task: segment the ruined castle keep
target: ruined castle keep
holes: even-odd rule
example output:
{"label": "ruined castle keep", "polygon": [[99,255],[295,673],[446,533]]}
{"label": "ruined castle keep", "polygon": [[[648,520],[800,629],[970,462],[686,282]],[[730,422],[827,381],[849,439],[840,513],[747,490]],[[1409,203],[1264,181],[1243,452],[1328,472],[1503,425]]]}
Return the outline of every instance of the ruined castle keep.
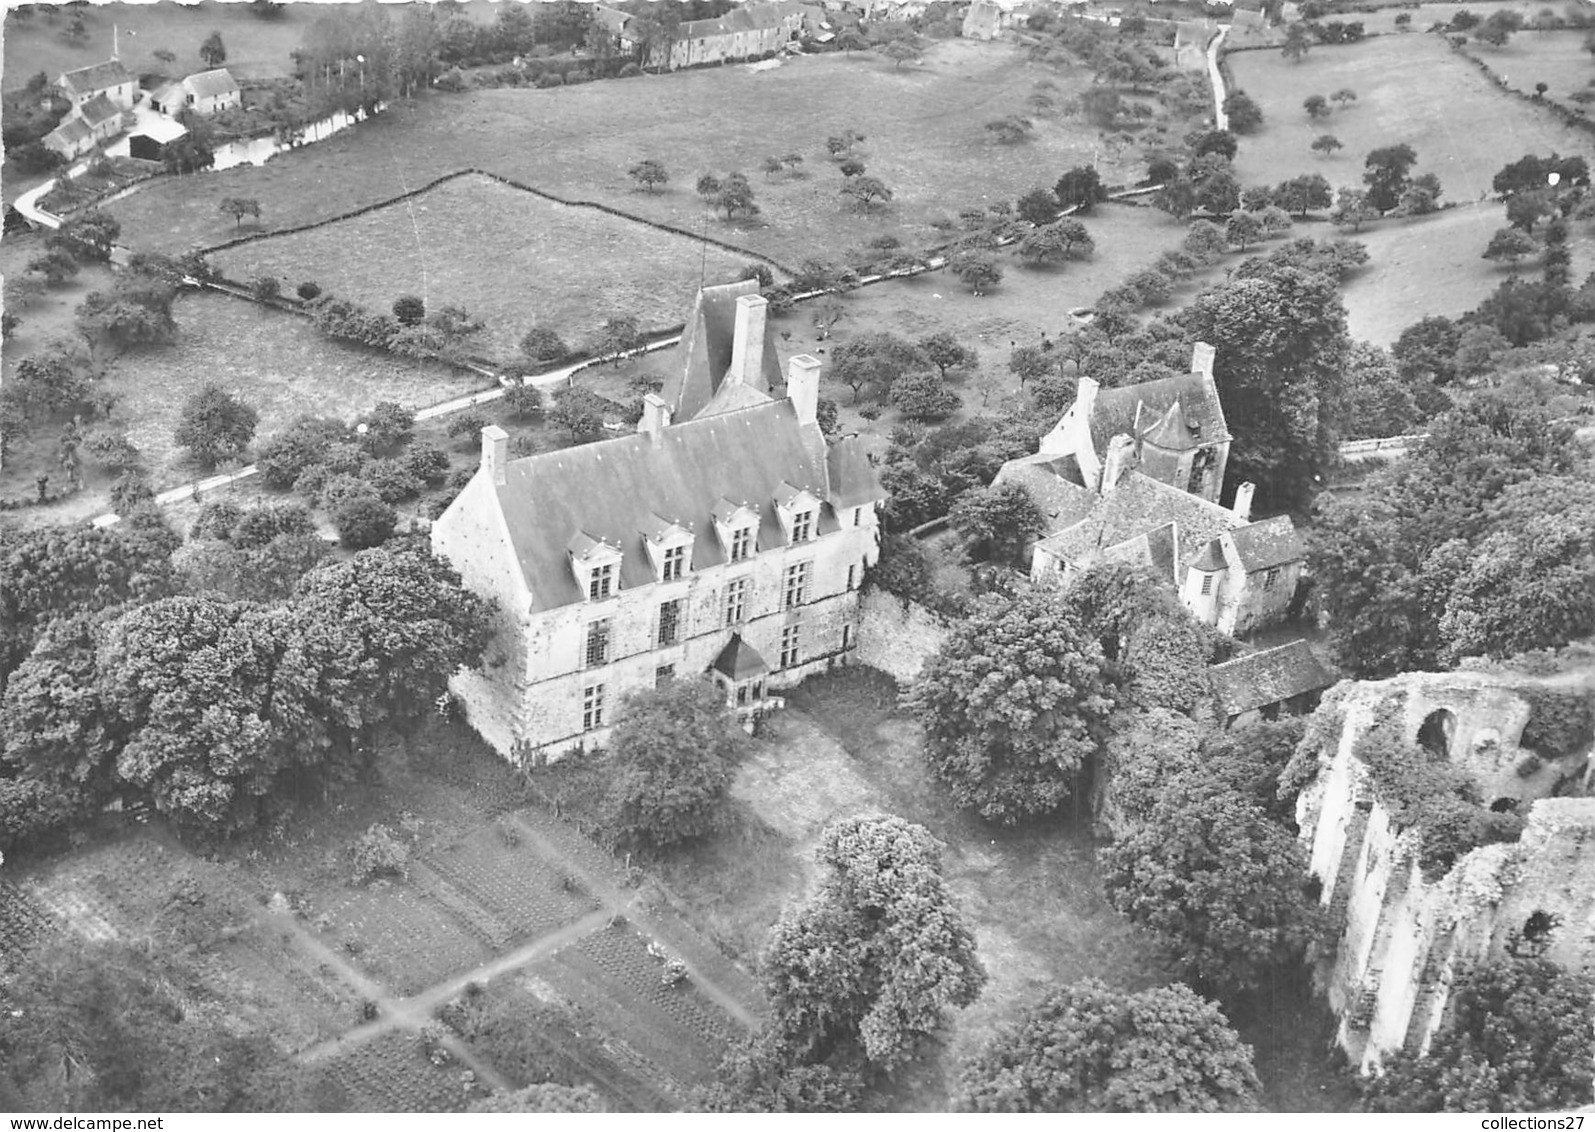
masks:
{"label": "ruined castle keep", "polygon": [[1536,954],[1571,969],[1595,970],[1595,802],[1590,763],[1595,707],[1595,659],[1546,675],[1482,669],[1340,684],[1321,703],[1298,755],[1296,768],[1311,779],[1298,798],[1297,818],[1332,922],[1340,930],[1334,954],[1321,962],[1318,979],[1340,1021],[1338,1040],[1351,1059],[1367,1071],[1396,1049],[1422,1053],[1444,1017],[1451,981],[1468,962],[1505,953]]}

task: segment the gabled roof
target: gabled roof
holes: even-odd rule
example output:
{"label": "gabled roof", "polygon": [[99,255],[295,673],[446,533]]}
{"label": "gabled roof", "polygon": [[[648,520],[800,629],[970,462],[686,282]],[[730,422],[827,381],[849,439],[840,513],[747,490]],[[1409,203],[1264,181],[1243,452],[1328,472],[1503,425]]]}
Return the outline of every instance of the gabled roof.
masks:
{"label": "gabled roof", "polygon": [[1161,417],[1177,402],[1186,425],[1199,445],[1231,440],[1216,387],[1212,379],[1201,373],[1194,372],[1127,386],[1099,390],[1093,403],[1089,424],[1094,449],[1102,451],[1112,436],[1119,434],[1134,435],[1138,417],[1145,428],[1151,414]]}
{"label": "gabled roof", "polygon": [[91,128],[98,126],[121,116],[123,109],[101,92],[82,104],[76,112]]}
{"label": "gabled roof", "polygon": [[1240,527],[1231,533],[1243,567],[1248,573],[1275,567],[1300,560],[1305,556],[1302,540],[1289,516],[1278,516]]}
{"label": "gabled roof", "polygon": [[601,4],[596,4],[593,9],[593,18],[602,25],[612,34],[619,35],[625,31],[626,24],[634,18],[630,13]]}
{"label": "gabled roof", "polygon": [[[1210,541],[1242,524],[1232,512],[1197,496],[1162,483],[1132,469],[1079,522],[1042,540],[1038,545],[1066,563],[1089,563],[1103,550],[1170,524],[1177,524],[1179,542],[1197,553]],[[1183,581],[1184,563],[1175,566],[1176,582]]]}
{"label": "gabled roof", "polygon": [[1302,694],[1322,690],[1335,683],[1334,677],[1320,662],[1305,641],[1297,640],[1284,645],[1239,657],[1209,668],[1209,680],[1225,716],[1235,716],[1247,711],[1282,702]]}
{"label": "gabled roof", "polygon": [[151,94],[150,99],[154,104],[169,105],[184,93],[182,83],[174,80],[162,84]]}
{"label": "gabled roof", "polygon": [[728,677],[734,682],[753,679],[769,673],[769,666],[759,653],[738,634],[734,633],[712,665],[712,669]]}
{"label": "gabled roof", "polygon": [[74,116],[63,120],[61,124],[47,135],[47,139],[55,139],[57,143],[68,148],[73,148],[80,143],[92,137],[92,132],[89,128],[79,117]]}
{"label": "gabled roof", "polygon": [[884,498],[884,492],[860,438],[856,436],[848,436],[830,445],[826,460],[830,490],[829,501],[834,509],[849,508]]}
{"label": "gabled roof", "polygon": [[[746,500],[759,517],[758,547],[779,546],[784,539],[773,497],[784,481],[837,505],[885,497],[872,469],[845,453],[835,462],[848,479],[834,486],[828,477],[831,463],[817,425],[800,426],[792,403],[783,399],[736,412],[695,419],[665,428],[657,437],[635,434],[514,460],[506,466],[506,482],[493,489],[536,612],[584,599],[567,564],[576,535],[618,547],[624,556],[620,572],[621,587],[645,586],[657,580],[641,534],[662,515],[692,529],[694,568],[721,564],[726,557],[710,518],[723,500]],[[820,535],[838,529],[834,512],[822,507],[817,528]]]}
{"label": "gabled roof", "polygon": [[117,60],[113,59],[64,73],[60,77],[59,84],[77,94],[87,94],[134,82],[134,76]]}
{"label": "gabled roof", "polygon": [[145,136],[163,144],[180,138],[190,132],[183,126],[174,120],[158,115],[147,115],[142,118],[136,131],[136,136]]}
{"label": "gabled roof", "polygon": [[184,86],[197,98],[206,98],[219,97],[238,92],[240,88],[234,78],[225,67],[189,75],[184,81]]}
{"label": "gabled roof", "polygon": [[993,487],[1014,483],[1023,487],[1041,511],[1044,519],[1043,534],[1060,531],[1083,519],[1097,503],[1097,494],[1087,487],[1077,461],[1072,454],[1055,456],[1040,453],[1007,461],[993,480]]}
{"label": "gabled roof", "polygon": [[[731,361],[737,298],[758,293],[758,280],[743,280],[701,288],[680,340],[668,362],[661,395],[670,407],[673,422],[687,421],[708,407],[720,390]],[[768,394],[782,384],[779,359],[775,350],[773,325],[766,319],[761,380],[755,391]]]}

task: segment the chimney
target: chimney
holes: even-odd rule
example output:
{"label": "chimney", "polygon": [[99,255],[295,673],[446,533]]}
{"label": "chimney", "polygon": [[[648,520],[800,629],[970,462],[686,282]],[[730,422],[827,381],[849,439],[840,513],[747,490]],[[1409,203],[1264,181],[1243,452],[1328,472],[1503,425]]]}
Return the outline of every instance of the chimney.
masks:
{"label": "chimney", "polygon": [[1094,408],[1094,404],[1100,385],[1094,378],[1082,376],[1077,381],[1077,390],[1074,407],[1078,412],[1082,421],[1088,422]]}
{"label": "chimney", "polygon": [[1099,494],[1104,495],[1115,488],[1124,473],[1138,464],[1136,450],[1137,442],[1126,434],[1119,434],[1112,437],[1109,442],[1099,490]]}
{"label": "chimney", "polygon": [[484,427],[481,433],[482,441],[481,467],[491,478],[491,482],[497,485],[505,485],[507,478],[508,448],[508,433],[499,426],[491,425]]}
{"label": "chimney", "polygon": [[793,405],[800,425],[817,424],[817,405],[821,362],[811,355],[803,354],[789,358],[786,391],[787,397]]}
{"label": "chimney", "polygon": [[737,297],[731,361],[726,374],[726,381],[744,384],[757,388],[763,371],[767,301],[762,295],[750,294]]}
{"label": "chimney", "polygon": [[1249,481],[1238,486],[1232,507],[1233,514],[1239,519],[1250,523],[1255,485]]}
{"label": "chimney", "polygon": [[662,441],[662,431],[670,425],[670,410],[668,402],[656,392],[650,392],[643,397],[643,411],[637,425],[637,432],[650,436],[653,446],[658,447]]}
{"label": "chimney", "polygon": [[1204,342],[1199,342],[1194,345],[1191,367],[1191,372],[1201,374],[1210,380],[1213,376],[1213,366],[1216,352],[1215,347]]}

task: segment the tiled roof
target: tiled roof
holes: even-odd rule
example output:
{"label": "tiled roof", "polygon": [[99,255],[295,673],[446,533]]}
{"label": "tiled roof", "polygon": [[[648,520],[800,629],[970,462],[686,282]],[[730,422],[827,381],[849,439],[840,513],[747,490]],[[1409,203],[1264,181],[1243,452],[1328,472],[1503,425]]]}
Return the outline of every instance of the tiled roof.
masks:
{"label": "tiled roof", "polygon": [[[1039,545],[1064,562],[1089,562],[1103,549],[1172,523],[1177,525],[1180,544],[1195,553],[1213,539],[1241,524],[1232,511],[1131,470],[1079,522],[1043,540]],[[1183,579],[1184,565],[1176,565],[1176,583]]]}
{"label": "tiled roof", "polygon": [[92,137],[92,132],[80,118],[74,116],[66,119],[47,136],[56,139],[57,143],[67,148],[75,148],[77,144]]}
{"label": "tiled roof", "polygon": [[123,109],[101,92],[84,103],[76,112],[91,128],[98,126],[121,116]]}
{"label": "tiled roof", "polygon": [[175,81],[168,81],[160,86],[151,94],[150,99],[153,103],[164,106],[180,100],[184,92],[181,82]]}
{"label": "tiled roof", "polygon": [[711,667],[736,682],[753,679],[770,672],[769,666],[762,656],[738,634],[733,634]]}
{"label": "tiled roof", "polygon": [[[1181,411],[1182,406],[1171,403],[1161,415],[1151,412],[1143,413],[1142,427],[1144,443],[1173,451],[1183,451],[1201,446],[1202,441],[1193,431],[1185,413]],[[1146,417],[1153,418],[1149,425]]]}
{"label": "tiled roof", "polygon": [[1195,372],[1123,387],[1102,389],[1096,394],[1089,422],[1093,446],[1101,452],[1113,435],[1133,435],[1139,417],[1142,427],[1148,427],[1148,413],[1163,415],[1176,401],[1180,404],[1187,426],[1200,444],[1231,440],[1216,388],[1211,378]]}
{"label": "tiled roof", "polygon": [[[885,497],[871,468],[845,441],[839,453],[828,456],[817,426],[799,426],[791,401],[782,400],[667,427],[658,438],[637,434],[523,458],[507,464],[506,483],[495,490],[515,554],[533,597],[532,610],[544,610],[584,600],[569,566],[571,539],[578,534],[619,547],[624,556],[619,579],[624,588],[653,583],[654,568],[643,546],[643,532],[658,524],[655,516],[668,517],[693,531],[692,563],[697,568],[724,562],[724,550],[715,533],[711,514],[722,501],[746,502],[759,516],[758,548],[781,546],[784,537],[772,499],[784,481],[841,507]],[[817,525],[820,534],[838,529],[834,512],[823,507]],[[829,478],[833,467],[842,482]]]}
{"label": "tiled roof", "polygon": [[1245,655],[1209,668],[1210,683],[1225,715],[1230,716],[1284,701],[1305,693],[1324,690],[1335,682],[1334,677],[1319,661],[1305,641],[1297,640],[1281,646]]}
{"label": "tiled roof", "polygon": [[211,98],[223,96],[238,92],[240,88],[226,67],[190,75],[184,81],[186,88],[194,94],[196,98]]}
{"label": "tiled roof", "polygon": [[1151,563],[1160,576],[1166,577],[1172,581],[1177,578],[1177,562],[1179,551],[1178,525],[1172,521],[1152,531],[1147,536]]}
{"label": "tiled roof", "polygon": [[[737,299],[743,295],[758,294],[758,280],[743,280],[732,283],[705,287],[700,290],[679,342],[668,362],[661,394],[671,409],[671,420],[678,422],[691,419],[708,406],[720,388],[731,361]],[[770,393],[782,384],[779,359],[774,344],[774,328],[767,318],[763,348],[762,384],[754,387],[760,393]]]}
{"label": "tiled roof", "polygon": [[1249,573],[1301,560],[1305,556],[1302,540],[1289,516],[1278,516],[1240,527],[1231,533],[1243,567]]}
{"label": "tiled roof", "polygon": [[1014,483],[1023,487],[1041,511],[1045,521],[1042,533],[1047,534],[1063,530],[1085,517],[1097,502],[1097,494],[1084,485],[1084,478],[1073,455],[1056,456],[1036,454],[1005,462],[993,481],[993,487]]}
{"label": "tiled roof", "polygon": [[77,93],[90,93],[133,82],[134,78],[118,60],[109,60],[94,65],[67,72],[61,76],[60,83]]}
{"label": "tiled roof", "polygon": [[623,11],[598,4],[593,7],[593,16],[595,20],[603,25],[610,33],[618,35],[624,32],[626,24],[633,19],[631,15]]}
{"label": "tiled roof", "polygon": [[1189,564],[1190,568],[1206,572],[1213,572],[1225,569],[1227,564],[1221,544],[1216,538],[1208,541],[1203,547],[1200,553]]}

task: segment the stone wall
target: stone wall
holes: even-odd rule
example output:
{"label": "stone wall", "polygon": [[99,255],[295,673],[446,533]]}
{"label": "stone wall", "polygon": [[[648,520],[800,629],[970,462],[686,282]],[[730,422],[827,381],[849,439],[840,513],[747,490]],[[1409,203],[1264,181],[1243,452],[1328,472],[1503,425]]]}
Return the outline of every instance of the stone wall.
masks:
{"label": "stone wall", "polygon": [[862,595],[859,605],[859,646],[855,657],[858,662],[888,673],[902,685],[916,679],[929,656],[940,647],[948,632],[948,626],[942,617],[920,605],[872,586]]}
{"label": "stone wall", "polygon": [[[1333,923],[1341,928],[1336,951],[1318,970],[1319,981],[1341,1023],[1337,1040],[1366,1071],[1395,1049],[1423,1052],[1443,1017],[1451,981],[1462,966],[1488,956],[1499,956],[1527,929],[1555,962],[1588,969],[1595,965],[1595,799],[1585,796],[1589,748],[1546,759],[1518,746],[1538,693],[1595,696],[1595,668],[1546,677],[1484,671],[1406,675],[1385,681],[1341,684],[1329,693],[1312,719],[1302,754],[1316,753],[1319,773],[1298,799],[1298,822]],[[1400,828],[1380,799],[1373,778],[1354,750],[1370,728],[1392,725],[1415,744],[1414,757],[1448,761],[1471,778],[1483,802],[1517,807],[1527,823],[1517,842],[1485,845],[1464,854],[1445,875],[1426,879],[1417,862],[1416,831]]]}

